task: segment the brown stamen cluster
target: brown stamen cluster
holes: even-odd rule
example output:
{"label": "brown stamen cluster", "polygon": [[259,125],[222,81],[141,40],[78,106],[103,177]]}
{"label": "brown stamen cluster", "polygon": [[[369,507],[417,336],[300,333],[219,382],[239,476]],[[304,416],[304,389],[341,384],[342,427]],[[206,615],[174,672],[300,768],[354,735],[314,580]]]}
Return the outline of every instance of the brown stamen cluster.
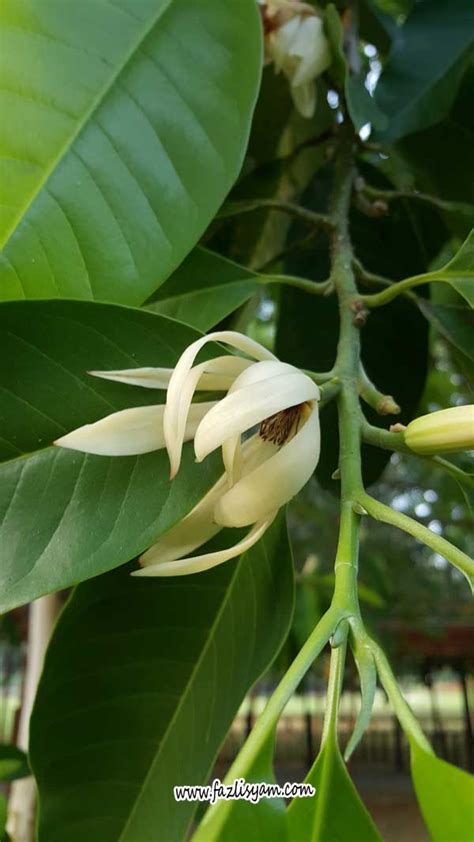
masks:
{"label": "brown stamen cluster", "polygon": [[259,434],[262,439],[273,443],[279,446],[284,444],[297,432],[305,404],[302,403],[283,410],[265,419],[261,422]]}

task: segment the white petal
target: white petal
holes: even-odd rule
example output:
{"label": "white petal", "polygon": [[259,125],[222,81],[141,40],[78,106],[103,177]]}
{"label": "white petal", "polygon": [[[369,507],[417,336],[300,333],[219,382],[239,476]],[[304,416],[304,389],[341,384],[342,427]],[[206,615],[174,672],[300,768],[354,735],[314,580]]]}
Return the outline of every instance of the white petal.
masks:
{"label": "white petal", "polygon": [[[164,404],[126,409],[110,415],[93,424],[87,424],[56,440],[54,445],[93,454],[111,456],[137,455],[164,448],[163,420]],[[186,440],[192,439],[202,418],[208,410],[214,406],[215,402],[194,403],[189,415],[185,433]]]}
{"label": "white petal", "polygon": [[210,453],[228,439],[249,429],[279,411],[312,400],[319,398],[319,390],[315,383],[306,375],[300,372],[294,372],[275,376],[243,387],[228,395],[216,404],[203,419],[196,433],[194,445],[197,460],[201,461]]}
{"label": "white petal", "polygon": [[[169,530],[151,547],[142,556],[140,561],[143,566],[153,565],[163,562],[173,561],[181,558],[206,542],[222,528],[214,521],[214,512],[216,504],[227,488],[227,479],[225,473],[219,479],[188,515]],[[244,475],[249,472],[269,458],[276,448],[268,442],[263,442],[258,435],[246,440],[242,447],[242,471]]]}
{"label": "white petal", "polygon": [[181,576],[205,571],[240,555],[257,543],[271,524],[277,513],[273,512],[268,518],[255,524],[246,536],[236,544],[228,549],[207,553],[187,559],[183,559],[155,564],[133,572],[133,576]]}
{"label": "white petal", "polygon": [[324,33],[322,20],[315,16],[308,16],[304,20],[291,44],[290,54],[300,58],[296,71],[292,79],[292,85],[296,87],[314,79],[327,69],[331,62],[331,54],[328,41]]}
{"label": "white petal", "polygon": [[217,522],[224,526],[238,527],[247,525],[266,516],[286,503],[299,492],[313,474],[319,459],[320,447],[320,437],[318,409],[316,404],[305,423],[293,438],[264,463],[249,473],[224,494],[217,503],[214,515]]}
{"label": "white petal", "polygon": [[[180,438],[187,406],[192,398],[195,382],[192,369],[195,358],[203,346],[210,341],[222,341],[234,347],[259,359],[275,359],[274,355],[258,343],[239,333],[231,331],[217,331],[201,338],[193,343],[184,351],[175,368],[168,387],[166,405],[164,417],[164,431],[166,446],[170,457],[172,477],[178,468],[181,448]],[[202,364],[194,368],[203,371],[206,364]]]}
{"label": "white petal", "polygon": [[145,367],[139,368],[110,371],[88,371],[89,374],[102,379],[114,381],[131,385],[138,385],[146,388],[163,389],[167,389],[173,370],[174,369],[164,368]]}
{"label": "white petal", "polygon": [[[228,392],[230,394],[236,391],[240,388],[262,380],[270,376],[283,373],[299,373],[299,370],[293,366],[279,361],[264,361],[253,363],[235,379]],[[222,445],[222,453],[223,461],[228,480],[229,488],[240,478],[242,470],[242,461],[240,445],[241,437],[240,433],[224,441]]]}
{"label": "white petal", "polygon": [[226,479],[224,474],[199,502],[190,513],[169,530],[141,556],[140,562],[143,567],[154,565],[182,558],[203,544],[220,531],[221,527],[214,522],[213,514],[216,503],[226,488]]}
{"label": "white petal", "polygon": [[[237,375],[251,364],[251,361],[238,357],[229,355],[211,360],[205,365],[204,372],[197,386],[198,390],[221,390],[226,391],[230,386]],[[167,389],[174,369],[146,367],[113,371],[91,371],[87,373],[99,378],[147,388],[160,389]]]}
{"label": "white petal", "polygon": [[300,115],[307,119],[311,118],[315,113],[317,98],[317,90],[314,81],[313,81],[297,86],[291,86],[291,94],[296,108]]}

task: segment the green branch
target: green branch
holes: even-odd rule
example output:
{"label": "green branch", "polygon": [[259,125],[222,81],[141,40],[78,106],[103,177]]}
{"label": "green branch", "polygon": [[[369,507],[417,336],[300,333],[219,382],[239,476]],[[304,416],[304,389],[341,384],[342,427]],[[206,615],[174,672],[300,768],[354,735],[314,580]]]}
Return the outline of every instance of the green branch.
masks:
{"label": "green branch", "polygon": [[428,547],[445,558],[465,575],[474,591],[474,560],[441,536],[433,532],[422,524],[408,516],[376,500],[364,492],[357,495],[357,502],[375,519],[397,527],[409,534]]}
{"label": "green branch", "polygon": [[244,777],[258,755],[271,733],[287,703],[299,685],[302,679],[329,639],[343,617],[332,606],[323,616],[307,640],[270,698],[240,752],[226,775],[225,781],[230,782],[239,777]]}
{"label": "green branch", "polygon": [[416,454],[405,444],[403,432],[396,433],[370,424],[365,418],[362,423],[362,438],[367,443],[382,449],[405,453],[415,456]]}
{"label": "green branch", "polygon": [[367,641],[373,654],[381,682],[388,696],[397,717],[405,733],[416,741],[421,748],[431,754],[434,753],[418,722],[403,696],[383,650],[371,639],[367,637]]}
{"label": "green branch", "polygon": [[474,212],[474,207],[467,203],[463,203],[444,200],[437,196],[423,192],[403,190],[386,190],[372,187],[364,182],[360,188],[360,192],[372,200],[379,200],[389,202],[402,199],[418,201],[429,205],[447,213],[452,213],[465,215],[472,219]]}
{"label": "green branch", "polygon": [[398,414],[401,410],[399,406],[391,395],[384,394],[379,391],[368,376],[363,365],[361,363],[359,377],[359,393],[365,402],[374,409],[378,414],[383,415]]}
{"label": "green branch", "polygon": [[260,273],[257,278],[258,282],[264,284],[281,284],[300,289],[311,295],[326,295],[331,292],[333,286],[330,279],[322,282],[313,281],[302,277],[282,274],[268,274]]}
{"label": "green branch", "polygon": [[367,307],[372,308],[384,305],[390,302],[401,294],[406,292],[415,287],[431,282],[446,282],[445,277],[436,272],[432,272],[411,277],[394,283],[385,289],[377,293],[367,294],[361,295],[360,298]]}

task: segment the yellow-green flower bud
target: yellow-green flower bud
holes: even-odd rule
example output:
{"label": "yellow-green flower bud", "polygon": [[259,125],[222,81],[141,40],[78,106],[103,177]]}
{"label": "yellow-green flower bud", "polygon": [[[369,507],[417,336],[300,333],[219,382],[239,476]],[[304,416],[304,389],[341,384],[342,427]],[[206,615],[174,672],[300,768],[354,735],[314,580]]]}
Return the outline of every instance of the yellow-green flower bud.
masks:
{"label": "yellow-green flower bud", "polygon": [[460,451],[474,449],[474,405],[465,405],[438,411],[417,418],[408,425],[404,432],[404,439],[407,446],[415,452],[428,455],[451,451]]}

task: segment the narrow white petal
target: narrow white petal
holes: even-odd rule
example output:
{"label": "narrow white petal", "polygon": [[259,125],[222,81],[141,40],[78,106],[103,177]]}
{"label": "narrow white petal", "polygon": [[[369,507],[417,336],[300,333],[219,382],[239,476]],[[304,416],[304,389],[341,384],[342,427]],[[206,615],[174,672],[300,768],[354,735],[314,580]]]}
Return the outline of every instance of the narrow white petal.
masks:
{"label": "narrow white petal", "polygon": [[286,503],[301,490],[312,475],[318,463],[320,450],[320,438],[318,407],[315,404],[306,422],[292,439],[266,461],[245,476],[219,499],[214,512],[215,520],[223,526],[238,527],[247,525],[266,516]]}
{"label": "narrow white petal", "polygon": [[[181,447],[180,441],[186,412],[197,384],[201,375],[209,364],[203,363],[193,368],[194,360],[201,349],[207,342],[215,340],[224,342],[259,359],[275,359],[273,355],[258,343],[241,334],[231,331],[217,331],[201,338],[193,343],[184,351],[175,368],[168,387],[164,420],[164,432],[167,450],[170,456],[171,468],[171,476],[174,476],[179,467]],[[219,364],[221,372],[223,364],[220,357],[214,360],[214,367]],[[195,375],[199,370],[199,376]]]}
{"label": "narrow white petal", "polygon": [[[151,547],[141,557],[140,562],[144,566],[178,560],[206,542],[220,530],[221,526],[215,523],[214,512],[216,504],[227,489],[227,478],[224,473],[219,479],[188,515],[169,530]],[[250,472],[268,458],[277,449],[268,442],[263,442],[258,436],[254,436],[243,444],[241,452],[243,474]]]}
{"label": "narrow white petal", "polygon": [[317,97],[317,89],[314,80],[297,86],[291,86],[290,89],[294,104],[297,110],[302,117],[309,119],[314,115],[316,107]]}
{"label": "narrow white petal", "polygon": [[253,362],[235,378],[229,389],[229,394],[241,388],[282,374],[290,374],[301,373],[300,369],[287,363],[284,363],[278,360],[264,360],[266,361]]}
{"label": "narrow white petal", "polygon": [[241,435],[236,435],[224,442],[222,446],[222,456],[229,487],[230,487],[241,477],[242,469],[241,444]]}
{"label": "narrow white petal", "polygon": [[273,512],[269,517],[256,523],[246,536],[236,544],[228,549],[207,553],[186,559],[158,563],[133,572],[132,575],[137,576],[163,577],[186,575],[204,571],[212,568],[240,555],[257,543],[271,524],[278,512]]}
{"label": "narrow white petal", "polygon": [[89,374],[102,379],[114,381],[122,383],[156,389],[167,389],[173,370],[174,369],[165,368],[143,367],[145,368],[139,368],[111,371],[88,371]]}
{"label": "narrow white petal", "polygon": [[[113,371],[89,371],[88,374],[104,379],[147,388],[160,389],[167,389],[174,369],[166,368],[145,367]],[[228,356],[217,358],[206,363],[203,374],[197,387],[200,390],[227,390],[237,375],[253,363],[240,357]]]}
{"label": "narrow white petal", "polygon": [[171,561],[182,558],[203,544],[220,531],[221,527],[214,522],[213,514],[216,503],[226,488],[226,480],[224,474],[218,481],[199,502],[190,513],[169,530],[141,556],[140,563],[143,567]]}
{"label": "narrow white petal", "polygon": [[320,390],[308,376],[300,372],[293,373],[277,375],[241,388],[223,398],[203,419],[196,433],[195,440],[195,452],[198,461],[202,461],[206,456],[228,439],[249,429],[274,414],[287,408],[312,400],[318,400]]}
{"label": "narrow white petal", "polygon": [[[231,394],[244,386],[259,382],[271,376],[284,373],[299,373],[298,369],[288,364],[273,360],[253,363],[237,377],[229,389],[228,393]],[[242,459],[240,447],[241,434],[236,434],[222,443],[222,453],[223,461],[228,480],[229,488],[241,477],[242,467]]]}
{"label": "narrow white petal", "polygon": [[[115,456],[137,455],[164,448],[163,420],[164,404],[126,409],[110,415],[92,424],[87,424],[56,440],[54,444],[61,447],[98,455]],[[188,418],[185,434],[186,441],[192,439],[202,418],[208,410],[214,406],[216,402],[206,402],[199,404],[194,404]]]}

